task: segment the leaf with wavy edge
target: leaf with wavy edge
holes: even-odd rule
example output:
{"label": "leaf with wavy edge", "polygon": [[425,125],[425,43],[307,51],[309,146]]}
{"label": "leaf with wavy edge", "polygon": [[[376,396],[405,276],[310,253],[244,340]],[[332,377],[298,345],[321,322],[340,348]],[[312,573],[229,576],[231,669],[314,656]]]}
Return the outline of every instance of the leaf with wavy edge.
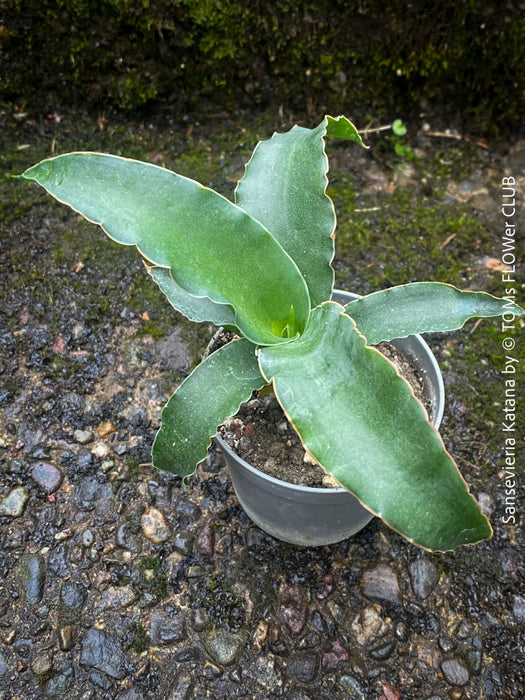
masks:
{"label": "leaf with wavy edge", "polygon": [[28,169],[22,177],[36,181],[58,200],[68,205],[91,221],[100,224],[111,238],[125,245],[136,245],[144,257],[154,265],[169,268],[175,281],[184,289],[195,296],[208,297],[214,302],[231,304],[235,311],[235,325],[253,342],[264,344],[279,343],[290,339],[281,337],[282,330],[289,327],[292,312],[296,322],[294,333],[301,332],[306,324],[310,308],[307,288],[297,266],[281,246],[261,224],[220,194],[192,180],[155,165],[99,153],[70,153],[46,160]]}
{"label": "leaf with wavy edge", "polygon": [[472,496],[436,430],[428,422],[424,408],[415,398],[409,386],[397,373],[394,367],[376,350],[369,347],[342,306],[334,302],[327,302],[312,311],[310,322],[304,334],[297,340],[287,345],[262,348],[258,351],[261,371],[267,381],[273,381],[276,395],[307,449],[321,465],[370,510],[407,538],[426,549],[444,551],[491,537],[491,527]]}
{"label": "leaf with wavy edge", "polygon": [[235,315],[230,305],[217,303],[206,297],[198,297],[189,293],[175,282],[168,268],[146,266],[147,271],[174,308],[191,320],[197,322],[208,322],[218,326],[235,326]]}
{"label": "leaf with wavy edge", "polygon": [[333,203],[326,193],[328,161],[325,151],[325,135],[354,140],[363,146],[356,127],[344,117],[333,118],[328,116],[314,129],[295,126],[286,133],[276,133],[269,139],[258,143],[246,167],[245,174],[238,184],[235,193],[235,201],[245,211],[263,224],[279,242],[296,263],[303,275],[309,290],[313,307],[330,298],[334,281],[334,272],[331,265],[334,254],[334,235],[336,219]]}
{"label": "leaf with wavy edge", "polygon": [[458,330],[471,318],[500,316],[507,311],[519,316],[525,311],[508,299],[499,299],[485,292],[462,291],[451,285],[437,282],[416,282],[372,293],[346,305],[346,311],[354,320],[360,332],[366,337],[369,344],[374,345],[380,342],[419,333]]}
{"label": "leaf with wavy edge", "polygon": [[152,451],[153,465],[159,469],[187,477],[194,473],[196,467],[206,456],[211,437],[215,435],[218,426],[227,418],[236,413],[241,403],[249,399],[253,391],[260,389],[266,383],[260,372],[255,353],[255,346],[244,337],[222,346],[194,369],[192,373],[181,383],[164,408],[162,414],[162,425],[155,438]]}
{"label": "leaf with wavy edge", "polygon": [[337,117],[326,116],[325,118],[327,127],[326,130],[326,135],[330,137],[334,137],[353,141],[364,148],[370,148],[364,144],[358,131],[352,122],[342,115]]}

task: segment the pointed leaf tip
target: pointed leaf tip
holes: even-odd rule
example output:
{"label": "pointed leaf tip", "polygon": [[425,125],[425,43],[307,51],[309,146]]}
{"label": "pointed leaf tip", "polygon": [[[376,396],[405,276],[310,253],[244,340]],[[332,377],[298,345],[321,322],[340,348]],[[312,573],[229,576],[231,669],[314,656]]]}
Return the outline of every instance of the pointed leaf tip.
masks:
{"label": "pointed leaf tip", "polygon": [[244,337],[225,345],[212,354],[192,371],[171,397],[162,412],[162,425],[155,438],[152,453],[154,466],[159,469],[187,477],[194,473],[198,463],[205,459],[211,439],[222,422],[237,411],[241,403],[249,399],[253,391],[260,389],[266,383],[260,373],[255,353],[255,346]]}
{"label": "pointed leaf tip", "polygon": [[368,508],[408,539],[429,550],[444,551],[491,537],[491,528],[434,428],[428,422],[424,409],[390,363],[376,350],[366,346],[364,337],[358,332],[353,321],[339,304],[328,302],[313,310],[308,328],[301,338],[288,345],[260,348],[259,358],[262,374],[274,383],[276,395],[307,449],[321,465]]}

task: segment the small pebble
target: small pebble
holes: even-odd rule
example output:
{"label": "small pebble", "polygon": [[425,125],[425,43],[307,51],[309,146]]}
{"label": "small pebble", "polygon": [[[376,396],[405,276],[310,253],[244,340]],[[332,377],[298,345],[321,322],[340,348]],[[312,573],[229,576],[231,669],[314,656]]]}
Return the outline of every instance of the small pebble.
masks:
{"label": "small pebble", "polygon": [[94,541],[94,537],[93,532],[89,529],[84,531],[82,535],[82,543],[84,547],[91,547]]}
{"label": "small pebble", "polygon": [[97,457],[102,458],[107,457],[110,453],[110,447],[105,443],[99,441],[95,443],[91,449],[92,454]]}
{"label": "small pebble", "polygon": [[154,508],[150,508],[147,512],[142,515],[141,522],[143,535],[153,543],[158,544],[168,540],[171,535],[170,531],[165,521],[163,514],[158,510]]}
{"label": "small pebble", "polygon": [[76,627],[73,625],[67,625],[69,626],[62,627],[58,629],[58,634],[59,646],[62,651],[66,651],[72,648],[74,644],[75,638]]}
{"label": "small pebble", "polygon": [[525,597],[519,596],[514,596],[513,611],[513,615],[520,623],[525,624]]}
{"label": "small pebble", "polygon": [[116,541],[118,546],[133,553],[140,553],[142,549],[142,538],[135,525],[129,522],[123,522],[118,528],[116,536]]}
{"label": "small pebble", "polygon": [[84,603],[86,595],[84,591],[69,583],[64,583],[61,588],[60,594],[60,598],[64,606],[70,609],[80,609]]}
{"label": "small pebble", "polygon": [[451,685],[461,687],[465,686],[469,680],[469,673],[467,668],[456,659],[446,659],[441,662],[441,669],[446,680]]}
{"label": "small pebble", "polygon": [[397,574],[387,565],[381,563],[366,569],[361,580],[361,588],[363,595],[369,599],[397,604],[401,603],[401,596]]}
{"label": "small pebble", "polygon": [[198,608],[192,612],[191,621],[191,625],[195,631],[199,632],[203,630],[208,625],[209,621],[208,617],[205,611],[200,608]]}
{"label": "small pebble", "polygon": [[352,676],[344,675],[339,679],[338,684],[348,695],[348,700],[365,700],[366,696],[364,691],[361,685],[357,679]]}
{"label": "small pebble", "polygon": [[117,431],[115,427],[110,420],[101,424],[97,428],[97,433],[99,437],[104,438]]}
{"label": "small pebble", "polygon": [[319,666],[319,660],[316,654],[311,652],[307,652],[305,653],[298,653],[290,657],[287,662],[287,670],[292,679],[296,682],[302,684],[308,684],[315,680]]}
{"label": "small pebble", "polygon": [[449,653],[455,649],[457,645],[451,638],[447,637],[440,637],[438,640],[439,648],[445,653]]}
{"label": "small pebble", "polygon": [[53,667],[53,659],[49,654],[45,653],[41,653],[34,657],[31,662],[31,670],[37,675],[41,677],[49,674]]}
{"label": "small pebble", "polygon": [[22,557],[17,568],[16,576],[20,593],[22,598],[28,605],[35,606],[42,600],[46,576],[46,565],[44,557],[40,554],[29,554]]}
{"label": "small pebble", "polygon": [[191,537],[188,533],[180,532],[175,532],[173,538],[173,545],[175,549],[178,552],[186,556],[190,551],[191,547]]}
{"label": "small pebble", "polygon": [[19,517],[23,514],[26,503],[29,497],[29,492],[27,488],[23,486],[19,486],[12,489],[8,495],[3,500],[0,504],[0,516]]}
{"label": "small pebble", "polygon": [[267,622],[262,619],[258,624],[255,630],[253,637],[253,646],[256,650],[260,651],[265,645],[268,640],[269,626]]}
{"label": "small pebble", "polygon": [[392,654],[395,648],[396,644],[396,640],[392,640],[385,643],[379,645],[375,647],[370,651],[370,655],[374,660],[381,661],[388,659]]}
{"label": "small pebble", "polygon": [[324,671],[334,670],[342,664],[345,664],[349,659],[348,653],[339,639],[332,639],[326,647],[322,657],[322,667]]}
{"label": "small pebble", "polygon": [[429,560],[425,558],[421,558],[411,563],[409,570],[413,590],[418,597],[422,599],[426,599],[431,594],[439,579],[439,574],[435,565]]}
{"label": "small pebble", "polygon": [[127,658],[120,644],[116,638],[111,637],[101,630],[94,628],[87,631],[82,642],[82,647],[80,659],[81,664],[94,668],[104,673],[117,680],[123,679],[126,675],[127,671]]}
{"label": "small pebble", "polygon": [[150,624],[150,635],[152,644],[157,645],[164,645],[173,644],[177,642],[181,642],[186,636],[183,615],[172,615],[167,613],[162,610],[158,610],[151,613]]}
{"label": "small pebble", "polygon": [[206,649],[215,662],[222,665],[229,665],[234,663],[241,653],[244,646],[244,637],[240,634],[236,634],[222,628],[214,628],[208,635],[206,641]]}
{"label": "small pebble", "polygon": [[9,665],[6,660],[3,654],[0,651],[0,677],[5,676],[9,670]]}
{"label": "small pebble", "polygon": [[283,589],[280,594],[278,605],[278,615],[292,636],[297,636],[302,632],[306,623],[308,616],[308,605],[302,594],[301,590],[299,586],[292,585]]}
{"label": "small pebble", "polygon": [[475,629],[473,623],[465,619],[460,622],[456,631],[456,634],[459,639],[466,639],[474,633]]}
{"label": "small pebble", "polygon": [[94,433],[89,430],[82,430],[78,429],[74,431],[73,436],[76,442],[80,444],[84,445],[88,444],[94,440]]}
{"label": "small pebble", "polygon": [[52,463],[44,462],[38,462],[33,468],[31,475],[34,481],[36,481],[46,493],[51,494],[58,490],[58,489],[62,483],[64,476],[61,470]]}
{"label": "small pebble", "polygon": [[213,524],[210,520],[208,520],[195,539],[195,549],[201,554],[208,556],[213,556],[215,545],[215,532]]}

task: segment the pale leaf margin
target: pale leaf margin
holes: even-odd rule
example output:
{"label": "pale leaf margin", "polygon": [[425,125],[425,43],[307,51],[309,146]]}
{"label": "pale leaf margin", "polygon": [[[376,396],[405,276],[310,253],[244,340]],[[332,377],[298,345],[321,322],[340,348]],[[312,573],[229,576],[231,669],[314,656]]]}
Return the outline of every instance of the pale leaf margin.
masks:
{"label": "pale leaf margin", "polygon": [[170,472],[186,478],[192,475],[200,462],[205,459],[212,438],[216,433],[218,426],[227,418],[236,413],[243,402],[249,400],[253,392],[263,387],[266,383],[260,372],[253,343],[244,338],[239,338],[227,343],[204,359],[178,387],[162,411],[162,424],[154,440],[152,451],[153,466],[161,470]]}
{"label": "pale leaf margin", "polygon": [[352,320],[337,303],[328,302],[312,311],[312,324],[302,337],[281,351],[276,346],[258,349],[261,371],[267,381],[272,381],[277,398],[309,453],[369,510],[410,541],[429,551],[448,551],[492,536],[492,528],[469,491],[467,484],[446,450],[440,435],[429,422],[423,407],[389,361],[373,348],[368,347]]}
{"label": "pale leaf margin", "polygon": [[474,318],[487,318],[500,316],[508,312],[520,317],[525,311],[510,299],[506,298],[500,299],[486,292],[462,291],[449,284],[438,282],[415,282],[371,293],[345,305],[346,313],[353,318],[359,330],[371,345],[419,333],[452,331],[462,328],[467,321]]}
{"label": "pale leaf margin", "polygon": [[334,282],[334,271],[332,267],[335,249],[336,212],[332,201],[327,192],[329,163],[326,151],[326,136],[354,141],[358,145],[365,147],[355,126],[344,116],[332,117],[327,115],[318,126],[312,129],[296,125],[287,132],[273,134],[271,138],[259,142],[245,168],[245,174],[238,182],[235,192],[235,203],[267,228],[297,264],[308,286],[312,308],[331,298]]}
{"label": "pale leaf margin", "polygon": [[310,311],[310,299],[304,279],[296,264],[264,226],[223,196],[193,180],[152,164],[97,152],[73,152],[46,159],[27,169],[20,177],[38,183],[59,202],[67,205],[93,223],[99,225],[110,238],[124,245],[134,245],[148,262],[155,266],[170,268],[172,275],[182,287],[197,296],[207,296],[219,303],[229,303],[235,310],[237,327],[254,343],[269,344],[290,341],[280,333],[289,323],[292,305],[298,333],[305,327]]}
{"label": "pale leaf margin", "polygon": [[219,326],[235,327],[235,314],[231,306],[213,301],[208,297],[199,297],[188,292],[173,279],[169,268],[151,266],[144,262],[147,271],[174,309],[192,321],[200,323],[205,322]]}

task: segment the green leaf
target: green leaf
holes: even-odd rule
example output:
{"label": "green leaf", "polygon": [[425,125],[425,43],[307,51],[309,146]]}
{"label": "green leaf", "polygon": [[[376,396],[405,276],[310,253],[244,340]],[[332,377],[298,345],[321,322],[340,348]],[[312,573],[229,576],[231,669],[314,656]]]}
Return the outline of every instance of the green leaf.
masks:
{"label": "green leaf", "polygon": [[326,117],[316,129],[310,129],[296,126],[286,133],[276,133],[268,140],[258,143],[246,168],[245,176],[239,181],[235,195],[236,203],[245,211],[263,224],[281,244],[296,263],[305,278],[313,307],[330,298],[334,280],[334,274],[331,264],[334,254],[335,211],[331,199],[326,195],[328,162],[325,152],[325,134],[351,139],[363,145],[354,126],[343,117],[336,118]]}
{"label": "green leaf", "polygon": [[430,550],[449,550],[490,537],[491,529],[435,430],[428,421],[423,407],[414,397],[409,385],[400,378],[393,366],[375,349],[368,347],[341,305],[329,301],[313,310],[307,330],[300,338],[287,345],[259,349],[259,361],[262,373],[268,381],[273,380],[276,395],[306,447],[319,463],[370,510],[411,541]]}
{"label": "green leaf", "polygon": [[249,399],[252,393],[266,384],[260,373],[253,344],[243,337],[222,346],[194,369],[192,373],[184,380],[171,397],[162,412],[162,425],[154,441],[152,452],[153,464],[156,468],[186,477],[194,473],[196,467],[206,456],[210,441],[220,424],[227,418],[236,413],[241,403]]}
{"label": "green leaf", "polygon": [[281,332],[287,326],[292,305],[297,323],[294,333],[301,332],[307,321],[310,306],[308,292],[301,274],[293,261],[267,230],[245,212],[222,196],[194,181],[157,166],[109,155],[93,153],[72,153],[45,160],[25,172],[22,177],[36,181],[58,200],[67,204],[93,222],[100,224],[111,238],[125,245],[136,245],[143,256],[153,265],[170,268],[173,279],[190,294],[209,298],[218,304],[230,304],[235,311],[235,325],[253,342],[264,344],[283,342]]}
{"label": "green leaf", "polygon": [[519,316],[525,311],[508,299],[499,299],[487,293],[462,291],[450,285],[437,282],[418,282],[387,289],[367,295],[346,305],[346,311],[354,320],[360,332],[366,337],[369,344],[374,345],[382,341],[386,341],[418,333],[447,331],[459,329],[471,318],[499,316],[506,312]]}
{"label": "green leaf", "polygon": [[168,268],[152,267],[147,267],[147,271],[165,295],[172,306],[178,311],[191,320],[197,322],[208,322],[218,326],[233,326],[235,322],[235,313],[229,305],[216,303],[207,297],[198,297],[189,293],[174,281]]}
{"label": "green leaf", "polygon": [[354,141],[354,142],[364,148],[369,148],[363,142],[357,129],[345,116],[339,116],[335,118],[330,116],[325,117],[327,125],[326,135],[330,137],[335,137]]}
{"label": "green leaf", "polygon": [[392,124],[392,129],[393,133],[397,136],[402,136],[406,135],[407,131],[407,129],[405,125],[401,119],[396,119]]}

